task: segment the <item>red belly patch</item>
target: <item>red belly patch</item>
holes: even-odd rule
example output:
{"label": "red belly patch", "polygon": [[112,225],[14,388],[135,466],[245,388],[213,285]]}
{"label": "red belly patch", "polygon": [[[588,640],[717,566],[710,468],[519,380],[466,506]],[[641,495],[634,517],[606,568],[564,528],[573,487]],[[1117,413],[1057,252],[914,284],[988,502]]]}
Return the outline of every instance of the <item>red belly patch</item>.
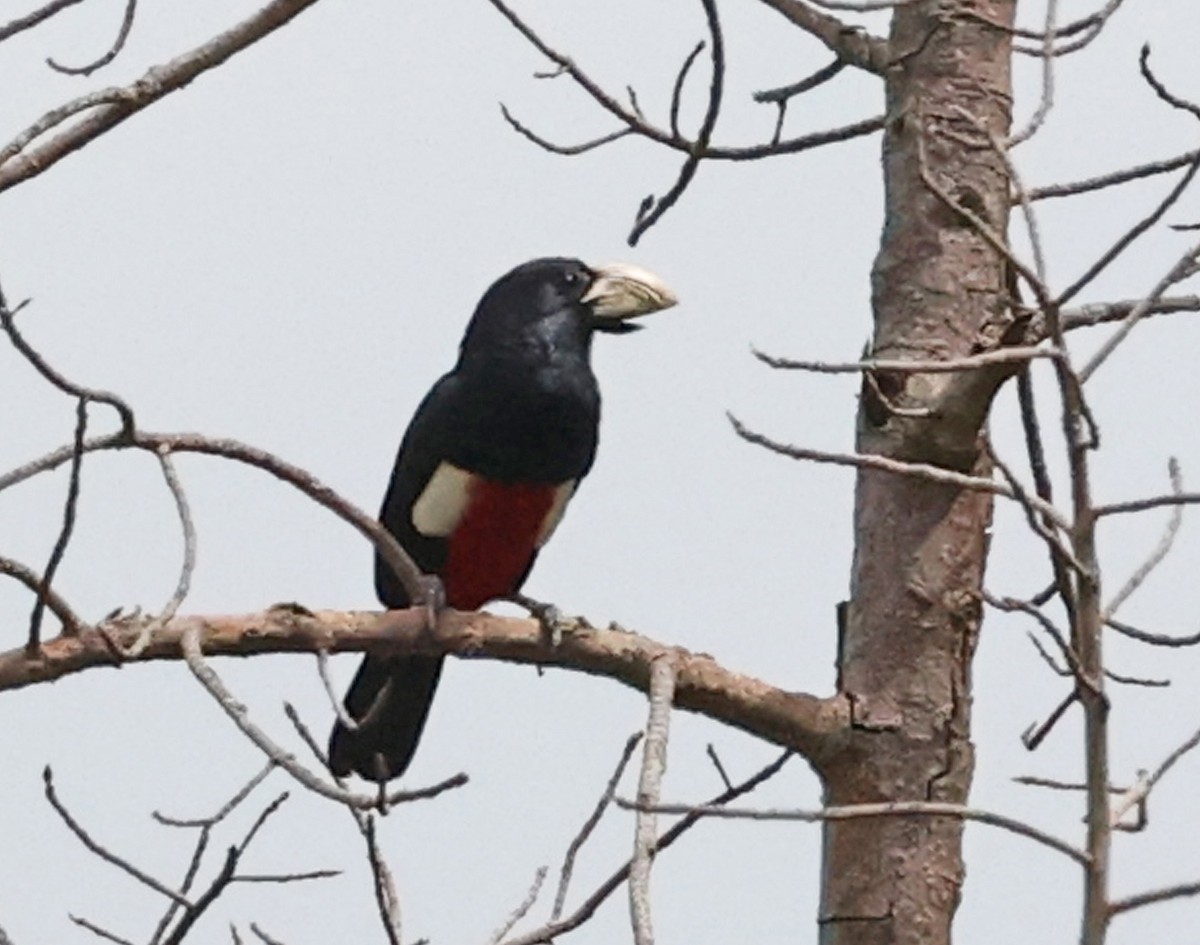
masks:
{"label": "red belly patch", "polygon": [[449,548],[442,576],[449,606],[462,610],[475,610],[488,601],[514,593],[539,545],[539,536],[555,502],[558,487],[552,484],[496,483],[472,476],[468,488],[470,494],[460,519],[447,538]]}

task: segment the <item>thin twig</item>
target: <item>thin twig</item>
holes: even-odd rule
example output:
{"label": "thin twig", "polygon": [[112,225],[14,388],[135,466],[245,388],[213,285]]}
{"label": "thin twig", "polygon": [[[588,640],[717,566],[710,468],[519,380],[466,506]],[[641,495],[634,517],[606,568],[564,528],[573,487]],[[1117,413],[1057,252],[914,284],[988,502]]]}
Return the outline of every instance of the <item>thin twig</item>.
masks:
{"label": "thin twig", "polygon": [[[793,821],[810,823],[865,818],[901,816],[946,817],[979,822],[1023,836],[1064,855],[1083,866],[1088,866],[1088,855],[1081,850],[1022,821],[997,813],[950,803],[918,801],[899,801],[830,807],[818,810],[737,808],[711,805],[656,804],[652,811],[662,814],[698,814],[704,817],[764,821]],[[641,809],[641,805],[617,797],[617,805],[630,809]]]}
{"label": "thin twig", "polygon": [[[374,795],[359,795],[324,781],[299,763],[294,756],[273,742],[249,717],[244,706],[236,700],[204,659],[200,646],[198,629],[193,626],[184,632],[181,641],[182,654],[192,673],[243,733],[269,758],[309,790],[350,807],[365,810],[379,806],[379,798]],[[466,783],[467,777],[461,774],[432,788],[419,792],[398,792],[387,796],[386,800],[389,805],[432,796]]]}
{"label": "thin twig", "polygon": [[591,835],[614,798],[620,780],[629,763],[636,748],[643,736],[643,732],[635,732],[627,739],[617,764],[593,810],[569,844],[562,863],[559,880],[550,917],[551,921],[559,919],[564,908],[570,882],[573,877],[575,861],[581,848]]}
{"label": "thin twig", "polygon": [[[906,462],[875,454],[852,454],[817,450],[780,443],[748,429],[732,413],[727,415],[738,436],[746,441],[791,458],[858,468],[866,468],[915,478],[939,484],[992,494],[1011,499],[1016,498],[1011,486],[993,479],[970,475],[928,464]],[[1066,521],[1058,510],[1034,496],[1027,496],[1028,500],[1034,508],[1046,515],[1059,527],[1067,528]]]}
{"label": "thin twig", "polygon": [[1058,351],[1049,347],[1013,347],[945,360],[871,359],[853,362],[833,362],[796,360],[768,355],[755,348],[750,349],[755,357],[772,368],[834,374],[884,372],[913,373],[950,373],[966,371],[998,364],[1022,363],[1038,359],[1053,359],[1060,356]]}
{"label": "thin twig", "polygon": [[[708,105],[695,141],[696,150],[688,155],[679,172],[676,182],[647,210],[639,212],[634,225],[627,239],[628,245],[635,247],[641,236],[660,219],[683,195],[694,176],[702,159],[700,154],[708,148],[720,110],[724,86],[725,62],[723,36],[716,6],[716,0],[701,0],[705,13],[711,40],[711,65],[712,71]],[[676,90],[681,91],[683,78],[682,73]],[[673,110],[673,118],[677,118],[677,105]]]}
{"label": "thin twig", "polygon": [[548,872],[548,867],[542,866],[536,870],[534,879],[524,899],[493,933],[490,939],[490,945],[498,945],[519,921],[526,916],[535,903]]}
{"label": "thin twig", "polygon": [[191,904],[186,897],[167,887],[156,879],[139,869],[123,858],[111,852],[94,840],[82,826],[77,822],[58,797],[54,786],[52,769],[48,764],[43,770],[44,793],[48,802],[70,830],[83,844],[88,850],[104,861],[115,866],[145,886],[189,909]]}
{"label": "thin twig", "polygon": [[1055,299],[1055,306],[1060,309],[1096,278],[1143,234],[1153,227],[1180,198],[1200,168],[1200,151],[1196,151],[1183,176],[1154,209],[1122,234],[1113,244]]}
{"label": "thin twig", "polygon": [[1123,635],[1150,645],[1172,648],[1180,648],[1194,646],[1200,644],[1200,632],[1184,636],[1174,636],[1149,632],[1120,621],[1110,619],[1105,624]]}
{"label": "thin twig", "polygon": [[[0,43],[12,36],[36,26],[63,10],[82,2],[82,0],[50,0],[52,1],[32,12],[0,26]],[[0,945],[3,945],[3,937],[0,935]]]}
{"label": "thin twig", "polygon": [[[1172,548],[1182,523],[1183,505],[1175,505],[1171,511],[1171,516],[1158,543],[1147,558],[1127,580],[1117,593],[1112,597],[1101,613],[1101,621],[1108,624],[1122,604],[1139,589],[1146,579],[1165,558]],[[1183,484],[1179,465],[1177,459],[1173,457],[1169,459],[1168,468],[1173,494],[1180,496],[1183,492]]]}
{"label": "thin twig", "polygon": [[127,0],[122,20],[117,36],[107,51],[95,60],[81,67],[70,67],[62,65],[51,58],[47,58],[46,62],[53,69],[59,72],[70,75],[89,75],[106,65],[112,62],[124,47],[132,28],[136,13],[138,0]]}
{"label": "thin twig", "polygon": [[318,0],[272,0],[254,14],[215,37],[161,65],[151,68],[137,81],[121,89],[108,90],[110,101],[99,105],[91,115],[67,127],[43,143],[29,148],[32,138],[21,146],[24,153],[0,160],[0,192],[42,173],[67,156],[168,94],[184,87],[205,72],[222,64],[231,57],[289,22]]}
{"label": "thin twig", "polygon": [[[508,941],[503,945],[543,945],[579,927],[590,919],[602,903],[628,879],[631,863],[627,861],[607,878],[588,898],[567,917]],[[792,752],[785,752],[772,762],[732,789],[721,793],[710,801],[709,805],[721,805],[751,792],[777,774],[791,757]],[[654,845],[656,854],[666,849],[703,818],[703,814],[687,814],[660,836]]]}
{"label": "thin twig", "polygon": [[47,604],[47,592],[52,585],[55,574],[62,561],[74,530],[77,513],[81,482],[81,473],[87,427],[87,398],[80,397],[76,406],[76,422],[67,493],[64,502],[61,527],[43,573],[42,583],[31,613],[26,649],[31,656],[36,653],[40,645],[41,627]]}
{"label": "thin twig", "polygon": [[78,617],[66,601],[52,588],[47,586],[42,576],[27,566],[11,558],[0,556],[0,574],[8,575],[24,585],[36,595],[41,595],[47,609],[58,618],[62,625],[64,636],[76,636],[88,628],[88,624]]}

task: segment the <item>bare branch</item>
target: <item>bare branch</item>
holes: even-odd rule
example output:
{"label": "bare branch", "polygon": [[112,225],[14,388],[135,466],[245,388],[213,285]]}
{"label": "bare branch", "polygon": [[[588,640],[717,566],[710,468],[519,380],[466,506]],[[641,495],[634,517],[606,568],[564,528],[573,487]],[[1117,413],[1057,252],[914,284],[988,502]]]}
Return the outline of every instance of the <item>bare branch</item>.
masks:
{"label": "bare branch", "polygon": [[[134,430],[130,434],[118,433],[89,439],[83,443],[83,453],[132,448],[158,454],[162,450],[174,453],[193,452],[235,460],[265,471],[294,487],[350,524],[372,543],[380,555],[393,570],[414,600],[423,600],[427,591],[423,574],[392,535],[373,518],[305,471],[271,454],[231,439],[216,439],[194,434],[157,434]],[[75,453],[74,445],[67,445],[0,476],[0,492],[36,475],[50,471],[71,460]]]}
{"label": "bare branch", "polygon": [[82,917],[71,914],[68,915],[69,919],[77,925],[91,932],[104,940],[116,943],[116,945],[135,945],[130,940],[121,937],[110,931]]}
{"label": "bare branch", "polygon": [[831,80],[845,68],[847,63],[839,57],[820,69],[800,80],[785,86],[754,92],[752,97],[755,102],[776,104],[782,107],[792,98],[805,93]]}
{"label": "bare branch", "polygon": [[[12,36],[36,26],[63,10],[82,2],[82,0],[53,0],[49,3],[27,15],[12,20],[5,24],[0,26],[0,43]],[[0,945],[4,942],[0,938]]]}
{"label": "bare branch", "polygon": [[550,917],[552,921],[559,919],[565,906],[566,897],[573,874],[575,861],[580,849],[589,838],[613,800],[620,780],[632,757],[634,751],[642,738],[642,732],[636,732],[627,739],[617,765],[594,809],[568,846],[560,871],[560,877]]}
{"label": "bare branch", "polygon": [[1079,372],[1080,381],[1086,381],[1104,362],[1127,337],[1138,322],[1155,302],[1171,287],[1196,272],[1200,264],[1200,242],[1187,250],[1158,282],[1146,297],[1132,308],[1120,325],[1095,353]]}
{"label": "bare branch", "polygon": [[[969,475],[929,464],[904,462],[875,454],[853,454],[830,452],[783,444],[748,429],[734,416],[728,415],[737,435],[748,442],[764,447],[771,451],[796,459],[860,468],[867,468],[925,480],[930,482],[983,492],[1011,499],[1017,498],[1011,486],[993,479]],[[1066,521],[1058,510],[1033,495],[1025,498],[1038,511],[1048,516],[1059,527],[1067,527]]]}
{"label": "bare branch", "polygon": [[1110,916],[1116,916],[1135,909],[1176,899],[1200,895],[1200,882],[1194,882],[1167,887],[1118,900],[1111,903],[1108,911]]}
{"label": "bare branch", "polygon": [[635,945],[653,945],[649,883],[652,861],[657,842],[657,818],[651,808],[660,800],[662,779],[666,769],[671,710],[677,678],[676,668],[671,657],[666,655],[651,662],[648,697],[649,709],[637,795],[638,808],[635,820],[635,833],[628,885],[631,922]]}
{"label": "bare branch", "polygon": [[1194,163],[1200,155],[1200,148],[1171,158],[1127,168],[1079,181],[1045,186],[1029,190],[1028,197],[1031,201],[1073,196],[1103,189],[1186,167]]}
{"label": "bare branch", "polygon": [[[666,193],[648,206],[643,204],[627,240],[629,246],[635,246],[642,235],[660,219],[682,196],[698,169],[702,152],[708,148],[720,110],[724,86],[725,65],[723,36],[717,11],[715,0],[701,0],[710,32],[712,72],[708,105],[695,141],[696,149],[686,157],[676,181]],[[678,99],[689,63],[685,63],[676,85],[671,114],[672,130],[677,138]]]}
{"label": "bare branch", "polygon": [[[765,4],[778,12],[795,25],[812,35],[823,43],[845,63],[868,72],[882,75],[890,62],[891,57],[886,40],[872,35],[863,29],[850,27],[834,16],[819,12],[800,0],[762,0]],[[833,7],[828,0],[817,5],[834,9],[846,7]],[[886,6],[894,6],[899,4],[889,2]]]}
{"label": "bare branch", "polygon": [[1165,760],[1150,774],[1142,773],[1134,787],[1125,793],[1113,807],[1110,820],[1116,824],[1129,809],[1146,800],[1153,789],[1180,759],[1200,745],[1200,728],[1169,754]]}
{"label": "bare branch", "polygon": [[138,0],[127,0],[121,24],[116,38],[108,50],[94,61],[81,67],[70,67],[62,65],[52,59],[47,59],[47,65],[59,72],[70,75],[88,75],[108,64],[114,60],[124,47],[132,28],[136,13]]}
{"label": "bare branch", "polygon": [[[1145,304],[1145,298],[1104,303],[1093,303],[1074,309],[1064,310],[1061,314],[1063,330],[1068,331],[1100,324],[1125,320],[1135,307]],[[1143,317],[1159,314],[1200,311],[1200,296],[1182,296],[1161,298],[1147,306]]]}
{"label": "bare branch", "polygon": [[634,133],[635,129],[627,127],[576,145],[560,145],[541,137],[514,117],[502,102],[500,108],[505,121],[518,133],[528,140],[549,152],[565,156],[577,156]]}
{"label": "bare branch", "polygon": [[259,773],[254,776],[227,801],[215,814],[201,818],[185,819],[170,817],[158,811],[151,812],[155,821],[166,826],[185,828],[215,826],[236,809],[275,768],[274,762],[268,762]]}
{"label": "bare branch", "polygon": [[[133,410],[125,400],[112,392],[83,386],[71,381],[50,365],[47,361],[27,340],[16,325],[16,315],[28,305],[28,299],[10,310],[0,289],[0,325],[14,347],[31,366],[47,381],[62,392],[78,399],[107,405],[115,410],[120,420],[121,433],[131,435],[136,426]],[[0,154],[0,166],[5,158]]]}
{"label": "bare branch", "polygon": [[1177,202],[1191,182],[1200,166],[1200,151],[1197,151],[1185,173],[1170,191],[1149,214],[1132,226],[1107,250],[1074,282],[1059,294],[1056,300],[1056,307],[1060,308],[1087,286],[1140,237],[1159,221],[1172,206]]}
{"label": "bare branch", "polygon": [[1017,131],[1009,138],[1008,149],[1012,149],[1033,137],[1043,125],[1054,103],[1054,69],[1055,24],[1057,17],[1057,0],[1046,0],[1045,21],[1042,50],[1042,80],[1041,93],[1038,105],[1025,127]]}
{"label": "bare branch", "polygon": [[41,595],[46,607],[58,618],[62,625],[64,634],[70,636],[77,635],[89,626],[78,617],[67,603],[55,590],[47,585],[43,577],[32,569],[13,559],[0,556],[0,574],[8,575],[26,586],[36,595]]}
{"label": "bare branch", "polygon": [[[675,707],[695,711],[801,753],[819,765],[849,727],[849,705],[842,695],[823,698],[781,690],[754,678],[726,670],[710,657],[667,646],[626,630],[580,629],[565,635],[559,647],[547,648],[541,624],[536,620],[444,611],[432,633],[428,629],[424,607],[384,613],[322,612],[305,615],[282,609],[244,616],[176,617],[155,634],[137,660],[181,659],[183,637],[190,631],[203,635],[203,650],[210,656],[278,652],[366,652],[406,654],[453,654],[567,668],[615,679],[644,692],[652,660],[670,650],[679,670]],[[94,667],[112,665],[112,656],[102,635],[91,629],[75,638],[61,637],[45,643],[36,661],[27,658],[23,648],[0,653],[0,692],[53,679]],[[141,629],[136,620],[113,629],[118,642],[128,645]]]}
{"label": "bare branch", "polygon": [[142,871],[123,858],[111,852],[92,838],[74,818],[59,799],[54,786],[52,770],[48,764],[43,770],[44,794],[49,803],[65,824],[87,849],[101,859],[117,867],[145,886],[188,909],[192,904],[183,896]]}
{"label": "bare branch", "polygon": [[1188,647],[1200,644],[1200,632],[1185,636],[1174,636],[1151,633],[1137,628],[1117,620],[1109,619],[1105,624],[1123,635],[1150,645],[1177,648]]}
{"label": "bare branch", "polygon": [[74,530],[77,512],[81,481],[81,472],[87,426],[87,398],[79,398],[76,407],[76,423],[67,492],[64,502],[61,526],[43,574],[42,581],[31,615],[26,647],[30,654],[36,653],[40,643],[42,622],[47,605],[47,592],[50,588],[58,568],[62,561]]}
{"label": "bare branch", "polygon": [[[354,794],[337,785],[327,783],[299,763],[294,756],[276,744],[249,717],[244,706],[233,697],[218,676],[204,660],[199,640],[200,628],[192,621],[182,632],[179,645],[184,659],[192,673],[243,733],[272,761],[309,790],[347,806],[363,810],[377,807],[381,801],[378,796]],[[386,804],[391,805],[434,795],[426,791],[419,794],[412,792],[397,792],[386,797]],[[466,784],[466,775],[459,775],[438,786],[436,793]]]}
{"label": "bare branch", "polygon": [[[630,863],[626,863],[612,874],[568,917],[507,941],[504,945],[541,945],[553,942],[555,938],[576,929],[591,918],[599,907],[629,877]],[[741,783],[717,796],[709,804],[721,805],[751,792],[778,773],[791,756],[791,752],[786,752],[775,760]],[[658,838],[655,847],[656,854],[666,849],[703,818],[698,814],[687,814]]]}
{"label": "bare branch", "polygon": [[1195,504],[1200,503],[1200,493],[1177,493],[1102,505],[1096,507],[1096,518],[1114,515],[1135,513],[1155,508]]}
{"label": "bare branch", "polygon": [[[1183,505],[1177,505],[1172,508],[1170,519],[1158,544],[1142,564],[1110,600],[1101,613],[1101,622],[1108,623],[1125,601],[1137,591],[1145,580],[1170,552],[1182,523]],[[1181,495],[1184,489],[1178,461],[1173,457],[1169,461],[1168,468],[1173,494]]]}
{"label": "bare branch", "polygon": [[205,72],[220,65],[232,56],[271,33],[314,4],[318,0],[271,0],[255,14],[205,43],[161,65],[152,68],[133,84],[105,92],[109,97],[104,104],[98,104],[92,115],[65,129],[43,143],[31,148],[28,141],[17,150],[23,153],[10,157],[0,150],[0,192],[42,173],[67,156],[168,94],[182,88]]}
{"label": "bare branch", "polygon": [[1200,106],[1172,93],[1154,74],[1149,65],[1150,45],[1145,43],[1140,50],[1139,59],[1139,68],[1143,77],[1159,98],[1175,109],[1186,111],[1200,120]]}
{"label": "bare branch", "polygon": [[685,59],[677,75],[672,94],[669,115],[669,126],[673,135],[677,137],[683,137],[679,125],[679,114],[682,102],[682,96],[686,83],[687,77],[698,56],[705,49],[706,41],[700,41],[692,50]]}
{"label": "bare branch", "polygon": [[[659,804],[653,808],[655,812],[665,814],[696,814],[700,816],[740,820],[818,822],[874,817],[909,816],[954,818],[984,823],[1025,837],[1065,855],[1082,866],[1088,866],[1089,858],[1083,851],[1024,822],[1001,814],[950,803],[918,801],[899,801],[838,806],[817,810],[736,808],[711,805]],[[639,805],[618,797],[615,803],[627,809],[637,809]]]}
{"label": "bare branch", "polygon": [[519,921],[526,916],[535,903],[548,872],[547,866],[541,866],[537,870],[533,881],[524,899],[508,917],[503,924],[494,931],[490,939],[490,945],[498,945]]}
{"label": "bare branch", "polygon": [[871,359],[854,362],[831,362],[796,360],[772,356],[752,347],[753,356],[772,368],[831,374],[871,372],[924,373],[950,373],[972,370],[990,365],[1022,363],[1038,359],[1053,359],[1060,356],[1060,352],[1048,347],[1012,347],[946,360],[923,360]]}

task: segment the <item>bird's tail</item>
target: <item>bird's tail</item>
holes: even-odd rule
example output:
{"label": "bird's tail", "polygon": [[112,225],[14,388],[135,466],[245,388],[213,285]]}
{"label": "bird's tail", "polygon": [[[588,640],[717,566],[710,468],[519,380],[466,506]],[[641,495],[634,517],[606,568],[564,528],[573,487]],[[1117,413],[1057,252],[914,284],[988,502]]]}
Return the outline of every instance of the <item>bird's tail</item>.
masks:
{"label": "bird's tail", "polygon": [[411,762],[427,717],[443,664],[443,658],[418,656],[380,657],[367,656],[361,664],[344,701],[347,712],[359,724],[353,731],[339,722],[334,726],[329,745],[329,765],[334,774],[342,778],[353,772],[368,780],[381,782],[400,777]]}

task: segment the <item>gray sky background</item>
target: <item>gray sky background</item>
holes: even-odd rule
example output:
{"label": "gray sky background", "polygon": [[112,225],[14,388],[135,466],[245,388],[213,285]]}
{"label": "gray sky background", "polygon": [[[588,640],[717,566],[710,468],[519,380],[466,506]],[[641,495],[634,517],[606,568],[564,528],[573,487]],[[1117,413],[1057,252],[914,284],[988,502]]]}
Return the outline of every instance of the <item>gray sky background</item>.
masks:
{"label": "gray sky background", "polygon": [[[513,264],[546,253],[639,261],[667,278],[683,301],[636,336],[596,343],[606,412],[599,462],[526,588],[566,609],[699,650],[778,685],[827,694],[833,683],[834,605],[846,595],[853,479],[849,471],[795,464],[737,441],[724,411],[779,439],[832,449],[851,449],[857,380],[774,374],[751,359],[748,346],[795,357],[852,360],[869,336],[868,274],[882,220],[878,137],[751,165],[705,164],[687,196],[632,252],[623,244],[639,200],[672,182],[678,157],[632,139],[576,160],[545,155],[506,128],[496,101],[554,140],[581,141],[612,126],[567,80],[533,81],[545,62],[483,1],[413,4],[326,0],[288,27],[0,200],[0,278],[11,300],[34,299],[21,322],[30,339],[69,377],[125,395],[146,428],[238,437],[299,464],[374,512],[407,418],[430,383],[452,363],[461,330],[483,288]],[[4,696],[0,746],[0,922],[17,944],[94,940],[66,919],[72,911],[140,941],[153,925],[158,898],[84,852],[42,801],[40,769],[52,763],[63,798],[97,837],[169,882],[182,873],[191,840],[152,823],[148,813],[208,814],[260,767],[260,758],[179,664],[89,673]],[[453,662],[408,782],[417,787],[467,769],[467,789],[395,811],[381,830],[403,896],[407,938],[480,943],[524,896],[537,865],[556,865],[645,709],[636,693],[582,675]],[[200,561],[187,611],[242,612],[293,599],[315,608],[372,608],[370,551],[353,531],[261,472],[186,456],[178,460],[200,533]],[[1196,123],[1157,102],[1137,77],[1137,47],[1151,40],[1156,68],[1178,93],[1200,98],[1195,59],[1200,9],[1190,2],[1130,0],[1099,42],[1056,69],[1056,109],[1044,131],[1016,155],[1030,185],[1083,177],[1195,147]],[[816,827],[705,823],[656,863],[655,924],[662,942],[815,941],[819,833]],[[1166,457],[1178,455],[1187,481],[1200,482],[1200,447],[1188,420],[1200,394],[1192,354],[1200,343],[1194,317],[1180,316],[1145,324],[1092,382],[1105,447],[1097,462],[1096,495],[1107,500],[1166,491]],[[1011,785],[1015,774],[1078,778],[1082,751],[1074,714],[1030,757],[1018,737],[1064,694],[1024,638],[1025,623],[989,615],[976,668],[977,805],[1013,813],[1068,839],[1082,838],[1081,800]],[[298,887],[236,887],[193,939],[228,941],[227,923],[255,920],[285,942],[380,941],[361,844],[347,815],[299,790],[252,849],[254,871],[344,867],[345,877]],[[58,585],[86,618],[121,605],[160,608],[173,588],[182,548],[170,498],[146,455],[88,457],[79,525]],[[6,140],[48,108],[91,89],[128,81],[256,9],[248,2],[144,3],[126,53],[92,80],[56,76],[41,60],[89,61],[110,43],[123,3],[95,0],[2,47],[0,139]],[[663,121],[677,64],[705,31],[698,3],[524,3],[529,20],[613,90],[633,83],[647,112]],[[1074,865],[1013,836],[971,825],[960,942],[1073,941],[1081,886]],[[723,3],[731,73],[719,141],[752,144],[770,136],[775,110],[750,102],[750,90],[787,83],[827,62],[828,53],[763,6]],[[1172,676],[1172,690],[1114,690],[1114,779],[1151,767],[1196,727],[1200,655],[1140,649],[1114,638],[1110,665],[1123,673]],[[1116,838],[1117,893],[1200,877],[1194,758],[1186,759],[1154,794],[1148,833]],[[1161,179],[1039,208],[1052,284],[1063,287],[1170,186]],[[0,468],[8,468],[70,440],[74,407],[0,344]],[[288,698],[323,736],[331,714],[310,659],[277,657],[216,665],[277,739],[298,745],[279,707]],[[710,740],[739,779],[773,758],[775,749],[682,713],[675,716],[665,798],[697,801],[721,789],[703,748]],[[66,477],[59,473],[0,494],[0,551],[40,566],[54,541]],[[1193,632],[1200,544],[1186,525],[1175,553],[1122,613],[1134,624]],[[1012,508],[998,507],[989,588],[1025,596],[1046,582],[1043,555]],[[846,124],[881,110],[879,84],[851,73],[791,107],[792,133]],[[1158,229],[1090,290],[1088,301],[1146,293],[1190,238]],[[1155,545],[1166,514],[1105,526],[1103,556],[1113,590]],[[1117,920],[1113,942],[1191,939],[1197,907],[1191,900]],[[629,853],[633,822],[614,813],[581,859],[575,902]],[[818,807],[817,780],[796,760],[754,804]],[[12,582],[0,583],[3,648],[22,642],[31,599]],[[628,934],[623,893],[573,943],[621,942]],[[1012,396],[1003,395],[993,421],[999,443],[1018,458]],[[1037,104],[1038,72],[1021,61],[1017,123]],[[708,78],[700,68],[685,110],[695,128]],[[1200,220],[1200,198],[1189,196],[1168,222]],[[1098,4],[1063,0],[1064,22]],[[1023,4],[1024,24],[1038,25],[1040,4]],[[343,657],[334,670],[346,682],[357,658]],[[1073,339],[1084,352],[1104,334]]]}

